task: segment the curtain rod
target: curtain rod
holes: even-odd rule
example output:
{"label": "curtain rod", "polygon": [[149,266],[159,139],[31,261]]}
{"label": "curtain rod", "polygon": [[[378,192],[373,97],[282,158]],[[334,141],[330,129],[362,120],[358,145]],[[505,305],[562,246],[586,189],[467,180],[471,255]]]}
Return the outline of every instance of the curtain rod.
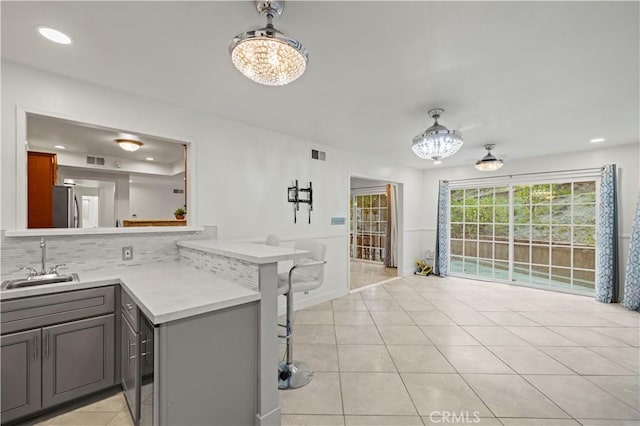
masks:
{"label": "curtain rod", "polygon": [[591,168],[556,171],[535,172],[529,173],[524,173],[495,176],[473,178],[453,180],[443,180],[441,181],[453,183],[469,182],[485,180],[507,178],[512,178],[518,176],[550,175],[567,174],[582,172],[600,172],[604,169],[604,165],[603,167]]}

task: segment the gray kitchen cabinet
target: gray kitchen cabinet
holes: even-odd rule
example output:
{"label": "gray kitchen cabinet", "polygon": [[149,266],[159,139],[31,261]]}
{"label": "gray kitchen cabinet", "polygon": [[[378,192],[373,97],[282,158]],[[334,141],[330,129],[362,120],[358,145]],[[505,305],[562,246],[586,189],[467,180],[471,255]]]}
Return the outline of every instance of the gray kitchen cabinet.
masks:
{"label": "gray kitchen cabinet", "polygon": [[102,316],[42,328],[42,408],[53,406],[108,387],[115,383],[114,314]]}
{"label": "gray kitchen cabinet", "polygon": [[4,367],[1,371],[0,385],[2,390],[1,395],[1,415],[3,423],[37,411],[42,408],[41,401],[41,357],[39,347],[41,328],[5,335],[0,337],[0,358]]}
{"label": "gray kitchen cabinet", "polygon": [[121,323],[121,385],[134,422],[136,425],[140,418],[140,397],[141,377],[139,371],[138,345],[140,344],[139,333],[130,325],[128,320],[123,316]]}

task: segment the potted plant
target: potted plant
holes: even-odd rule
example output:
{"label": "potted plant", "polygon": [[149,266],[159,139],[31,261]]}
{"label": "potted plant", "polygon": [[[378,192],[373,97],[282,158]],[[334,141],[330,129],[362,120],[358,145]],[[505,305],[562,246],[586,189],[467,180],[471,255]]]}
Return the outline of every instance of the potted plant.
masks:
{"label": "potted plant", "polygon": [[175,218],[178,220],[184,220],[186,214],[186,210],[184,208],[180,207],[174,211]]}

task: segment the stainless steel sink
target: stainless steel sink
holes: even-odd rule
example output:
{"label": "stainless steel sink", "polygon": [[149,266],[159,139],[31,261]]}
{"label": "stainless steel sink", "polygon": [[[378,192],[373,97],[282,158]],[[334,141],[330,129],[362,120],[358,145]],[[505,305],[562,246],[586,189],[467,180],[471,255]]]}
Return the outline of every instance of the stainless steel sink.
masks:
{"label": "stainless steel sink", "polygon": [[57,283],[74,282],[79,282],[79,277],[77,273],[67,274],[63,275],[51,274],[42,275],[25,278],[4,281],[0,287],[1,290],[11,289]]}

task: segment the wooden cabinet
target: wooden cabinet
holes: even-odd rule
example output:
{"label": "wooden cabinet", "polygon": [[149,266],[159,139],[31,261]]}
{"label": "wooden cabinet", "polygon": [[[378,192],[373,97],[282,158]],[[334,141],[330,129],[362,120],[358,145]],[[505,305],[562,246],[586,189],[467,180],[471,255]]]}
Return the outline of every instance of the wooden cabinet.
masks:
{"label": "wooden cabinet", "polygon": [[114,329],[114,314],[77,321],[43,328],[42,394],[43,408],[59,404],[91,393],[113,385],[115,368]]}
{"label": "wooden cabinet", "polygon": [[49,228],[53,227],[53,185],[57,184],[57,158],[56,154],[29,151],[27,157],[27,180],[28,178],[27,193],[28,228]]}
{"label": "wooden cabinet", "polygon": [[2,362],[0,385],[2,390],[1,395],[1,413],[2,421],[6,422],[35,412],[42,408],[41,399],[41,357],[39,347],[41,328],[2,336],[0,338],[0,358]]}

